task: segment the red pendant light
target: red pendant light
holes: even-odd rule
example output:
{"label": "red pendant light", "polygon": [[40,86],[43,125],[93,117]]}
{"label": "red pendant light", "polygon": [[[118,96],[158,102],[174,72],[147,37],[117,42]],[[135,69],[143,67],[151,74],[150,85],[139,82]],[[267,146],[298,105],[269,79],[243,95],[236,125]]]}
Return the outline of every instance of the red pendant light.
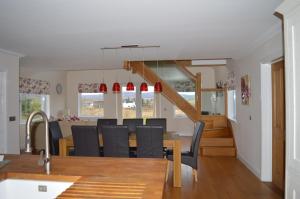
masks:
{"label": "red pendant light", "polygon": [[134,84],[132,82],[128,82],[126,88],[127,91],[134,91]]}
{"label": "red pendant light", "polygon": [[162,87],[161,82],[156,82],[154,86],[154,91],[157,93],[161,93],[162,91]]}
{"label": "red pendant light", "polygon": [[119,88],[121,88],[119,83],[117,82],[116,81],[113,85],[112,89],[114,93],[120,93],[121,89]]}
{"label": "red pendant light", "polygon": [[107,93],[107,87],[105,83],[101,83],[99,87],[99,92],[102,93]]}
{"label": "red pendant light", "polygon": [[143,82],[140,86],[140,92],[144,92],[148,91],[148,86],[146,82]]}

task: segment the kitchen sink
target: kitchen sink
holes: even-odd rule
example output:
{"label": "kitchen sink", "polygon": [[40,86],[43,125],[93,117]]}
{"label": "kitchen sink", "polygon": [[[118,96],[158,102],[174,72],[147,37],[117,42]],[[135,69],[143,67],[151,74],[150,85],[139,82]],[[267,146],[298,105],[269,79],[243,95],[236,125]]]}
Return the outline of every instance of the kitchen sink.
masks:
{"label": "kitchen sink", "polygon": [[3,199],[19,199],[23,198],[40,199],[51,199],[55,198],[59,195],[65,190],[73,184],[73,182],[52,181],[36,180],[13,179],[12,179],[6,179],[2,181],[0,181],[0,198]]}

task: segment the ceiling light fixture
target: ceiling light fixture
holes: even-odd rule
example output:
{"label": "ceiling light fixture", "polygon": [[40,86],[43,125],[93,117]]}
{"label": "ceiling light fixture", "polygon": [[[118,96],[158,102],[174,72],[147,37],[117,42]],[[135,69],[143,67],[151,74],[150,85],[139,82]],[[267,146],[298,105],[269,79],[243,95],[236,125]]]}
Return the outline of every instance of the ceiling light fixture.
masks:
{"label": "ceiling light fixture", "polygon": [[[162,87],[161,82],[157,80],[154,86],[154,91],[157,93],[161,93],[162,91]],[[156,73],[159,78],[158,63],[158,52],[156,51],[157,58],[157,62]]]}
{"label": "ceiling light fixture", "polygon": [[[103,75],[102,78],[102,82],[99,87],[99,92],[105,94],[107,93],[107,86],[104,82],[104,74],[101,75]],[[104,62],[104,51],[102,50],[103,64]]]}
{"label": "ceiling light fixture", "polygon": [[[140,85],[140,92],[147,92],[148,90],[148,86],[146,82],[145,81],[141,83],[143,84]],[[143,51],[143,81],[145,79],[144,72],[145,65],[144,62],[144,48]]]}

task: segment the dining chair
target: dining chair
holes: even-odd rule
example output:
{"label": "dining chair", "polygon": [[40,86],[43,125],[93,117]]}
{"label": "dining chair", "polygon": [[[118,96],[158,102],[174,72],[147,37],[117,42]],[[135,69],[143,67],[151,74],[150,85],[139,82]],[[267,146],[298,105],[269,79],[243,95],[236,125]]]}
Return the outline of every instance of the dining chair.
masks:
{"label": "dining chair", "polygon": [[73,139],[75,150],[75,156],[89,156],[94,157],[100,156],[99,136],[97,132],[96,126],[85,126],[73,125],[71,127]]}
{"label": "dining chair", "polygon": [[142,126],[143,124],[143,118],[132,118],[128,119],[123,119],[123,125],[127,125],[128,127],[129,133],[135,133],[136,131],[136,126]]}
{"label": "dining chair", "polygon": [[63,138],[63,136],[60,128],[59,123],[58,121],[52,121],[50,122],[49,123],[49,132],[50,140],[49,138],[50,150],[50,154],[53,155],[59,155],[59,139]]}
{"label": "dining chair", "polygon": [[117,125],[117,119],[109,118],[99,118],[97,121],[97,130],[99,134],[102,133],[102,126],[105,125]]}
{"label": "dining chair", "polygon": [[[193,168],[193,173],[195,181],[197,182],[197,173],[198,153],[200,144],[200,140],[203,133],[203,131],[205,124],[203,121],[200,121],[196,122],[191,144],[190,149],[189,151],[182,152],[181,155],[181,162],[184,164],[189,166]],[[171,161],[173,161],[173,151],[171,150],[167,150],[167,159]]]}
{"label": "dining chair", "polygon": [[103,147],[103,151],[104,157],[129,157],[129,134],[128,127],[123,125],[103,125],[102,127],[103,133],[102,131]]}
{"label": "dining chair", "polygon": [[166,122],[167,124],[166,118],[147,118],[146,121],[146,125],[153,126],[162,126],[163,128],[163,132],[166,132],[167,130],[167,126]]}
{"label": "dining chair", "polygon": [[159,126],[137,126],[136,129],[137,150],[137,157],[140,158],[163,158],[164,155],[163,150],[163,127]]}

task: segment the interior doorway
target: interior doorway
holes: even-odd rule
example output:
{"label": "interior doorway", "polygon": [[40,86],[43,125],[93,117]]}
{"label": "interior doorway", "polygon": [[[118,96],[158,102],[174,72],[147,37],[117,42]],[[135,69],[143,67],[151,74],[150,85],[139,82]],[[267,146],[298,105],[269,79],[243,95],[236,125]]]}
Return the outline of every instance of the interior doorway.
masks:
{"label": "interior doorway", "polygon": [[279,189],[284,192],[285,167],[285,89],[284,66],[284,59],[276,62],[271,65],[272,83],[272,183]]}

